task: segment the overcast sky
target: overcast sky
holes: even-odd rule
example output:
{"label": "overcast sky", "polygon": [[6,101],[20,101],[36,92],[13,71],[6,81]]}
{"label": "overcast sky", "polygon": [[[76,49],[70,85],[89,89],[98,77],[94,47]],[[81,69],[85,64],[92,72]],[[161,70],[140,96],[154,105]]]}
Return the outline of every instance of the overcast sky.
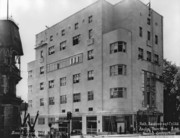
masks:
{"label": "overcast sky", "polygon": [[[24,55],[22,58],[22,75],[23,79],[21,81],[18,85],[17,90],[17,95],[22,97],[22,99],[27,101],[27,92],[28,94],[27,79],[28,74],[27,71],[27,63],[35,59],[35,49],[34,51],[35,43],[35,35],[42,31],[46,29],[45,26],[51,26],[61,21],[67,17],[71,15],[98,0],[9,0],[9,16],[11,16],[19,26],[22,44],[23,45]],[[180,66],[180,0],[151,0],[151,5],[154,10],[163,15],[164,19],[164,58],[165,58],[179,66]],[[0,0],[0,18],[6,17],[6,0]],[[106,0],[113,4],[118,2],[122,0]],[[150,1],[148,0],[140,0],[146,4]]]}

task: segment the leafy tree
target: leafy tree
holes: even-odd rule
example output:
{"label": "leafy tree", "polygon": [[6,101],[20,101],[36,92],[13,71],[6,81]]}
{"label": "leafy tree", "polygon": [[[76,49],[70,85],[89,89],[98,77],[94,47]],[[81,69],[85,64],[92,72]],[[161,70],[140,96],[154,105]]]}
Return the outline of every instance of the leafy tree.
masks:
{"label": "leafy tree", "polygon": [[[176,65],[171,63],[170,61],[164,60],[163,67],[163,73],[164,89],[164,116],[165,122],[173,122],[177,121],[178,116],[177,111],[177,92],[175,90],[175,86],[176,86],[178,81],[176,79],[175,81],[175,76],[177,76],[178,69]],[[177,78],[179,78],[178,76]]]}

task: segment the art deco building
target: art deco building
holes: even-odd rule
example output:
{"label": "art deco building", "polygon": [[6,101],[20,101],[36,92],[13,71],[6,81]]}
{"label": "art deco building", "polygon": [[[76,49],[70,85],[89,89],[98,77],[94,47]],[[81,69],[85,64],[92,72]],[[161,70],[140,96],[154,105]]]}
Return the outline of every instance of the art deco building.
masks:
{"label": "art deco building", "polygon": [[[98,0],[98,1],[36,35],[36,43],[35,50],[36,54],[35,61],[28,63],[28,72],[29,76],[28,81],[29,94],[28,92],[29,112],[34,117],[38,109],[40,115],[36,129],[39,133],[43,133],[49,130],[48,123],[61,121],[65,118],[68,111],[72,112],[72,130],[77,129],[81,130],[83,134],[109,132],[119,132],[121,127],[122,132],[128,131],[131,125],[137,126],[137,111],[142,112],[145,110],[152,112],[158,112],[163,113],[163,85],[161,81],[163,53],[163,17],[151,8],[138,0],[124,0],[114,5],[104,0]],[[154,117],[149,114],[148,121],[158,120],[162,120],[163,116]],[[54,127],[61,129],[63,125],[54,124]]]}

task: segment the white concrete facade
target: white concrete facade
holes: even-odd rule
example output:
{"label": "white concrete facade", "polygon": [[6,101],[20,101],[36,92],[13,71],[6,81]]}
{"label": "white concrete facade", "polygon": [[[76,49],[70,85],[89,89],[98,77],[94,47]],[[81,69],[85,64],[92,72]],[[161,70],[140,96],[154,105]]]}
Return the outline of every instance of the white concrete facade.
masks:
{"label": "white concrete facade", "polygon": [[[80,117],[82,121],[80,128],[83,134],[89,133],[91,127],[93,131],[100,133],[108,131],[109,129],[106,124],[111,117],[114,117],[115,125],[111,127],[111,131],[118,132],[118,126],[124,125],[127,130],[130,125],[136,123],[134,118],[138,110],[142,110],[150,106],[163,113],[163,85],[161,81],[156,80],[154,89],[155,95],[155,102],[149,99],[145,91],[144,82],[148,75],[158,78],[162,75],[163,49],[163,17],[138,0],[124,0],[115,5],[113,5],[103,0],[100,0],[60,22],[36,35],[36,45],[35,49],[36,55],[36,60],[29,63],[28,68],[29,75],[28,82],[29,92],[28,94],[29,106],[28,110],[32,117],[36,115],[37,110],[39,110],[40,118],[44,118],[44,121],[37,122],[36,131],[49,131],[48,118],[53,118],[58,121],[60,117],[65,117],[68,111],[72,112],[73,117]],[[79,40],[73,42],[73,37],[80,35]],[[143,49],[143,57],[139,56],[139,49]],[[88,119],[94,119],[94,124],[89,123]],[[150,41],[147,40],[148,30],[150,33]],[[151,61],[149,61],[147,52],[150,52]],[[139,35],[140,28],[142,28],[142,36]],[[52,101],[50,106],[49,101],[50,96]],[[60,97],[66,99],[60,102]],[[150,24],[146,23],[150,18]],[[62,41],[65,43],[63,47]]]}

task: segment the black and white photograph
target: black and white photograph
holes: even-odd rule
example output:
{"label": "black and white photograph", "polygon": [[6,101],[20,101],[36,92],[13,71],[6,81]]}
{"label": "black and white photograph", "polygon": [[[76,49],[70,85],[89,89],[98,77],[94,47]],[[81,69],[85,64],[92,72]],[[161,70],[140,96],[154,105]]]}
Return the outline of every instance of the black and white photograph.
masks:
{"label": "black and white photograph", "polygon": [[0,138],[122,138],[176,138],[180,137],[180,0],[0,0]]}

